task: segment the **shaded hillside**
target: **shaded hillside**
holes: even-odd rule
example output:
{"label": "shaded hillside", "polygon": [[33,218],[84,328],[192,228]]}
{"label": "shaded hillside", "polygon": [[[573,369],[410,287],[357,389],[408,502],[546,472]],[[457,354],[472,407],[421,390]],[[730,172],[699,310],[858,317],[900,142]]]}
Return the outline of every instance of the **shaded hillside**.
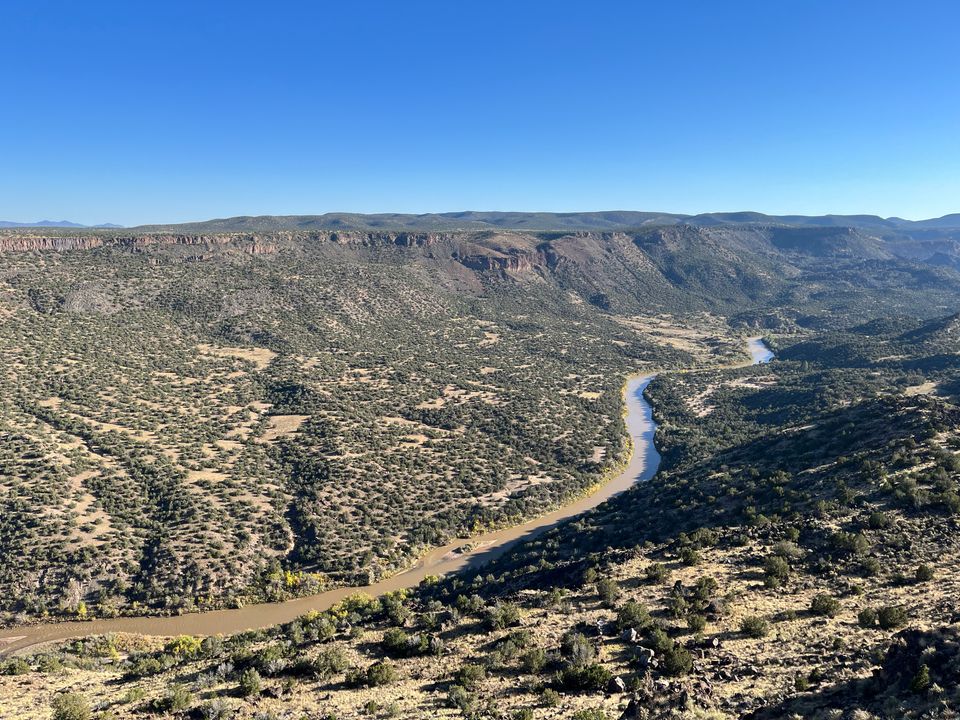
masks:
{"label": "shaded hillside", "polygon": [[[623,325],[591,299],[594,288],[584,285],[584,298],[552,272],[540,239],[518,234],[436,235],[344,233],[318,236],[150,236],[74,251],[25,250],[1,254],[4,322],[0,327],[0,352],[8,366],[0,412],[0,465],[10,482],[0,484],[0,549],[21,559],[0,569],[7,617],[75,614],[82,605],[97,613],[164,612],[301,595],[332,584],[364,583],[404,567],[426,548],[489,526],[514,523],[585,492],[624,458],[620,387],[626,374],[644,367],[718,360],[739,350],[728,327],[713,318],[689,318],[699,338],[678,348],[658,343],[640,326]],[[663,280],[651,281],[649,292],[675,307],[681,294]]]}
{"label": "shaded hillside", "polygon": [[[908,447],[960,424],[960,415],[951,401],[926,393],[906,393],[918,377],[916,367],[923,367],[922,355],[903,356],[899,365],[852,354],[827,352],[824,345],[811,349],[811,341],[799,341],[778,348],[778,361],[770,366],[717,373],[662,375],[648,389],[659,426],[656,441],[664,462],[656,481],[634,488],[578,521],[557,529],[498,562],[510,576],[515,571],[519,582],[536,581],[537,575],[526,575],[525,568],[546,563],[564,571],[560,575],[575,578],[599,551],[625,550],[647,541],[662,542],[682,531],[752,525],[755,518],[764,516],[763,524],[791,518],[802,523],[819,514],[816,505],[831,497],[832,488],[871,481],[857,474],[864,468],[891,463],[898,446]],[[955,360],[950,367],[922,377],[941,378],[945,386],[960,378],[960,365]],[[881,348],[886,342],[880,336],[872,341]],[[927,349],[931,357],[938,357],[939,349]],[[840,333],[834,335],[836,346],[842,346]]]}

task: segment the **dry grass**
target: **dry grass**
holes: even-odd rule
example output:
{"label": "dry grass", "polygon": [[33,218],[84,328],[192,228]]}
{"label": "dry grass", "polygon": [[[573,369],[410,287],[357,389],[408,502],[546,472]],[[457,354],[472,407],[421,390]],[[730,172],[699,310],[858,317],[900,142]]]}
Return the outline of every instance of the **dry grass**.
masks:
{"label": "dry grass", "polygon": [[207,344],[198,344],[197,348],[202,353],[208,354],[221,357],[230,357],[237,358],[252,363],[257,370],[264,370],[276,356],[276,353],[266,348],[254,347],[245,348],[241,347],[233,347],[215,346]]}
{"label": "dry grass", "polygon": [[261,437],[265,442],[271,442],[281,437],[297,432],[301,426],[310,416],[306,415],[273,415],[268,418],[268,423],[266,429]]}

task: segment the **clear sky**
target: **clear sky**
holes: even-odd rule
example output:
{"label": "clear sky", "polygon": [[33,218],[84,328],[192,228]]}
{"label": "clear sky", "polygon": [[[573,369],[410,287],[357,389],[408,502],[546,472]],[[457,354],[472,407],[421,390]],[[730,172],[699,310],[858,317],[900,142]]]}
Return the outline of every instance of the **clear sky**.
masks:
{"label": "clear sky", "polygon": [[244,214],[312,214],[330,211],[573,210],[625,209],[692,212],[751,209],[771,213],[872,213],[916,219],[960,211],[960,2],[885,0],[679,0],[644,2],[484,0],[291,2],[3,0],[0,11],[0,219],[122,223],[176,222]]}

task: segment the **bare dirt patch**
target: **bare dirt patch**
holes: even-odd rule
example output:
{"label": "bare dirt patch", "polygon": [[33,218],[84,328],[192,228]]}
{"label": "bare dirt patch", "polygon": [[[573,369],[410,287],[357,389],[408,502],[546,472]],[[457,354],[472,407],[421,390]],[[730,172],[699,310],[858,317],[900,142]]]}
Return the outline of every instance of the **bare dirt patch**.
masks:
{"label": "bare dirt patch", "polygon": [[222,357],[233,357],[253,363],[258,371],[266,368],[276,355],[276,353],[266,348],[255,348],[216,346],[205,344],[200,344],[196,346],[200,352],[211,355]]}
{"label": "bare dirt patch", "polygon": [[938,386],[936,382],[929,381],[924,383],[908,387],[904,391],[904,396],[914,396],[935,394]]}
{"label": "bare dirt patch", "polygon": [[480,347],[487,347],[495,344],[499,342],[501,338],[500,334],[488,331],[484,331],[484,339],[479,342],[478,345]]}
{"label": "bare dirt patch", "polygon": [[301,426],[310,416],[306,415],[274,415],[269,417],[267,427],[264,432],[262,439],[268,442],[276,440],[277,438],[297,432]]}

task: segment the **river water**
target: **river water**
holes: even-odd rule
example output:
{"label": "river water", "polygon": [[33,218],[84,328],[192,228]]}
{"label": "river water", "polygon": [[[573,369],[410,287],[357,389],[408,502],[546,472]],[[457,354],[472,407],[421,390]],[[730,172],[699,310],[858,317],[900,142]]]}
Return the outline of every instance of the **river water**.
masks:
{"label": "river water", "polygon": [[774,353],[764,342],[760,337],[748,338],[748,349],[754,364],[762,364],[770,362],[774,357]]}
{"label": "river water", "polygon": [[[655,424],[652,415],[652,409],[643,394],[655,374],[628,378],[625,389],[626,425],[632,441],[633,451],[628,465],[618,475],[589,494],[549,513],[520,524],[471,538],[462,538],[430,551],[408,570],[367,586],[338,588],[315,595],[282,602],[258,604],[237,608],[165,617],[125,617],[32,625],[0,630],[0,656],[38,644],[112,632],[119,632],[158,636],[231,634],[288,622],[312,610],[324,611],[353,593],[362,592],[375,596],[395,590],[414,587],[429,575],[443,575],[484,564],[501,555],[517,543],[533,538],[561,522],[591,509],[634,484],[651,478],[659,467],[660,457],[654,443]],[[774,356],[760,338],[750,338],[747,344],[754,364],[768,362]]]}

